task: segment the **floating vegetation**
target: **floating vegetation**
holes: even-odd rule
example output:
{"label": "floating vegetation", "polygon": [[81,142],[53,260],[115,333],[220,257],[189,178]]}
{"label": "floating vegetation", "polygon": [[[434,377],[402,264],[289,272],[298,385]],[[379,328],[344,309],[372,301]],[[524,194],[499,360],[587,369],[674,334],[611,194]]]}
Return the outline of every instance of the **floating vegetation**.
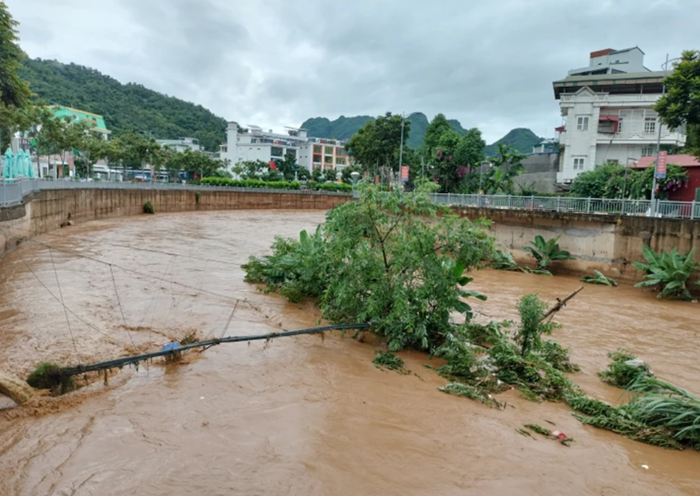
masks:
{"label": "floating vegetation", "polygon": [[148,201],[144,204],[143,208],[143,212],[146,214],[155,214],[155,208],[152,202]]}
{"label": "floating vegetation", "polygon": [[65,375],[61,373],[61,367],[55,364],[47,362],[43,362],[36,367],[30,374],[27,379],[27,383],[32,387],[36,389],[42,389],[49,390],[54,394],[63,394],[75,390],[76,386],[73,377]]}
{"label": "floating vegetation", "polygon": [[438,388],[438,390],[452,395],[469,398],[480,402],[495,408],[502,408],[503,404],[494,399],[492,395],[475,386],[459,383],[450,383],[445,386]]}
{"label": "floating vegetation", "polygon": [[597,373],[603,382],[620,388],[627,389],[641,377],[653,375],[651,368],[644,362],[623,349],[608,354],[608,357],[613,361],[608,365],[607,370]]}
{"label": "floating vegetation", "polygon": [[374,365],[378,368],[384,368],[395,371],[401,374],[408,374],[408,372],[405,368],[405,364],[403,360],[399,357],[390,352],[383,352],[377,351],[377,355],[373,361]]}
{"label": "floating vegetation", "polygon": [[517,272],[532,273],[534,274],[552,276],[551,272],[543,268],[538,268],[532,269],[526,266],[521,266],[516,263],[511,253],[504,245],[495,250],[490,266],[495,269],[499,270],[503,270]]}
{"label": "floating vegetation", "polygon": [[[553,431],[551,430],[536,424],[525,424],[524,427],[533,431],[550,439],[559,441],[563,445],[569,447],[574,440],[562,432],[558,431]],[[523,431],[522,429],[518,429],[518,432],[524,433],[529,435],[528,431]]]}
{"label": "floating vegetation", "polygon": [[585,283],[599,285],[604,285],[613,287],[617,287],[618,283],[614,279],[607,277],[597,270],[594,270],[594,277],[587,276],[583,276],[579,279]]}

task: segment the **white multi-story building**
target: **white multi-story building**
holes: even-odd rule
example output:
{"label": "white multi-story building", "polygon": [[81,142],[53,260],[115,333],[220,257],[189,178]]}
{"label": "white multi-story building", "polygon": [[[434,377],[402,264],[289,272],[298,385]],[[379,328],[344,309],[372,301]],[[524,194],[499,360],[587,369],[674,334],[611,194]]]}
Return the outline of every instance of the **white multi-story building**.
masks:
{"label": "white multi-story building", "polygon": [[684,146],[685,142],[685,129],[670,130],[659,122],[653,107],[662,94],[665,72],[651,72],[643,66],[643,52],[638,48],[617,51],[607,50],[591,53],[590,67],[571,71],[569,77],[553,82],[555,97],[560,103],[563,125],[558,128],[561,153],[557,182],[568,184],[579,174],[608,162],[626,164],[633,163],[643,156],[650,156],[656,152],[656,144],[660,133],[662,145]]}
{"label": "white multi-story building", "polygon": [[287,134],[281,134],[263,131],[260,127],[251,125],[246,128],[242,128],[235,122],[229,122],[227,132],[227,143],[221,145],[221,158],[230,160],[230,167],[242,162],[260,160],[268,163],[275,160],[282,160],[288,153],[297,158],[297,164],[310,170],[317,169],[334,169],[339,173],[348,163],[348,157],[345,148],[345,142],[333,139],[325,139],[308,137],[306,129],[287,128]]}
{"label": "white multi-story building", "polygon": [[200,152],[204,150],[200,145],[198,139],[188,137],[184,137],[174,140],[156,140],[159,145],[166,147],[170,149],[179,153],[183,153],[187,150]]}

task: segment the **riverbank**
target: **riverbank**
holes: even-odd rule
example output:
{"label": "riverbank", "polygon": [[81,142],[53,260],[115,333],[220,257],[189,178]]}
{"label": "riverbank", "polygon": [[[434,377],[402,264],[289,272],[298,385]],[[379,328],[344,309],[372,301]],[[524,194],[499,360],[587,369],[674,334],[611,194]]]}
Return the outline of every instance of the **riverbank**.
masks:
{"label": "riverbank", "polygon": [[[665,451],[580,424],[563,404],[531,403],[512,391],[500,397],[510,405],[503,412],[437,391],[446,382],[422,364],[431,363],[425,354],[406,352],[400,354],[414,375],[405,376],[373,367],[376,346],[331,334],[278,341],[214,347],[189,366],[126,369],[111,380],[109,389],[97,383],[73,402],[74,395],[63,397],[48,416],[21,415],[10,409],[0,416],[0,442],[4,458],[0,470],[0,494],[218,494],[383,494],[598,495],[603,494],[692,495],[698,486],[700,453]],[[22,373],[42,358],[56,356],[70,364],[77,358],[62,308],[37,279],[57,293],[57,277],[68,308],[107,335],[103,335],[69,315],[81,360],[116,356],[134,341],[156,345],[191,329],[218,337],[226,326],[236,297],[249,303],[237,307],[228,331],[232,336],[314,326],[320,316],[313,304],[292,304],[275,295],[265,295],[243,281],[241,266],[252,255],[266,254],[275,235],[294,237],[303,229],[313,229],[326,217],[323,211],[243,210],[116,218],[81,224],[36,238],[52,247],[53,261],[47,247],[30,242],[0,260],[0,337],[0,361]],[[608,364],[606,353],[623,346],[652,364],[656,375],[698,394],[695,378],[699,375],[695,303],[658,301],[654,294],[624,284],[618,288],[587,286],[556,318],[564,327],[553,338],[571,348],[572,358],[583,371],[570,377],[594,397],[616,403],[622,392],[600,382],[596,374]],[[489,295],[489,301],[474,303],[479,321],[516,319],[515,303],[524,293],[537,292],[548,303],[580,286],[576,276],[549,277],[486,270],[477,272],[470,288]],[[577,441],[570,447],[521,435],[515,430],[525,423],[547,424],[548,420]],[[124,320],[121,314],[109,268],[84,256],[113,264]]]}

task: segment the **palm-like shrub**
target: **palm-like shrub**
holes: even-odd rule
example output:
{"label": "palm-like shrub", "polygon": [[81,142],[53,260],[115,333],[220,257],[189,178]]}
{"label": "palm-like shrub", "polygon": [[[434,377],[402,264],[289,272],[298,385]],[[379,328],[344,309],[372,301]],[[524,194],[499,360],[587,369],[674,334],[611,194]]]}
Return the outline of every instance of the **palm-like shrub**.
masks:
{"label": "palm-like shrub", "polygon": [[560,249],[558,242],[559,237],[546,240],[540,235],[538,235],[533,242],[529,243],[533,246],[525,246],[525,250],[529,252],[535,259],[537,269],[543,270],[547,270],[550,262],[557,260],[572,260],[574,259],[568,251]]}
{"label": "palm-like shrub", "polygon": [[604,275],[598,270],[594,270],[594,277],[587,276],[583,276],[579,279],[585,283],[599,285],[604,285],[613,287],[617,287],[619,285],[615,280]]}
{"label": "palm-like shrub", "polygon": [[678,299],[692,301],[694,300],[687,287],[687,281],[693,272],[698,269],[700,265],[694,259],[694,249],[685,255],[680,255],[675,247],[667,254],[663,249],[657,254],[646,245],[642,250],[647,263],[633,262],[634,267],[645,273],[644,281],[638,283],[635,287],[655,287],[662,288],[657,297],[661,298]]}

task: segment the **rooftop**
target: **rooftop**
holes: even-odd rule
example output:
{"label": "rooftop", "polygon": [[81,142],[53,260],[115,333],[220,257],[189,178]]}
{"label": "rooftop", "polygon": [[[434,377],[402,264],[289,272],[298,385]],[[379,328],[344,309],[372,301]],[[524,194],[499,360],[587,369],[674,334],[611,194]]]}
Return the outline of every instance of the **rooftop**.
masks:
{"label": "rooftop", "polygon": [[107,129],[103,116],[89,112],[69,107],[54,105],[48,107],[53,111],[54,117],[70,117],[76,120],[76,122],[87,121],[93,124],[93,130],[104,133],[111,133]]}
{"label": "rooftop", "polygon": [[553,83],[555,98],[559,100],[561,93],[573,93],[582,87],[589,87],[594,91],[598,92],[631,94],[652,93],[662,93],[662,82],[668,73],[661,71],[655,72],[645,72],[576,76],[569,76]]}
{"label": "rooftop", "polygon": [[[675,155],[667,155],[667,163],[681,166],[682,167],[700,167],[700,161],[694,156],[687,154],[679,154]],[[656,155],[643,157],[642,156],[633,167],[643,169],[652,166],[656,161]]]}

